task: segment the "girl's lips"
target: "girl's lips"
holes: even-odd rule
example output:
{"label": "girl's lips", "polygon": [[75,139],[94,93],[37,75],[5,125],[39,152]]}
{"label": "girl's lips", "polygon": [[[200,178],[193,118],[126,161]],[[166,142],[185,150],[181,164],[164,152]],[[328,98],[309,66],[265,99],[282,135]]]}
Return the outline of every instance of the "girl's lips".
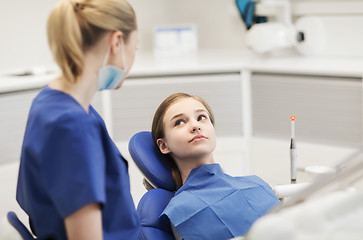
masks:
{"label": "girl's lips", "polygon": [[192,142],[201,141],[207,139],[206,137],[202,135],[199,135],[194,137],[189,141]]}

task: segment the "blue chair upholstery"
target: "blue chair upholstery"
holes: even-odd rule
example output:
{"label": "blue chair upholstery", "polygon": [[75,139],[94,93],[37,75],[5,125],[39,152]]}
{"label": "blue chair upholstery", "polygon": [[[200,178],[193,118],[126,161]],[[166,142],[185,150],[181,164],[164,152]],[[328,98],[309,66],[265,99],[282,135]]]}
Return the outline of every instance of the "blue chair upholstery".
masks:
{"label": "blue chair upholstery", "polygon": [[174,193],[163,189],[157,188],[159,189],[152,189],[145,193],[138,205],[137,210],[140,217],[141,229],[141,239],[146,240],[173,240],[174,238],[171,230],[170,223],[167,218],[159,218],[161,214],[169,202],[172,197],[173,197]]}
{"label": "blue chair upholstery", "polygon": [[129,143],[129,151],[134,161],[147,180],[155,189],[152,189],[145,193],[138,205],[137,210],[140,217],[141,227],[141,237],[145,240],[172,240],[174,239],[169,222],[167,218],[160,218],[161,214],[171,199],[174,195],[175,188],[175,184],[172,177],[170,168],[167,163],[167,159],[162,154],[154,143],[150,132],[145,131],[134,134]]}
{"label": "blue chair upholstery", "polygon": [[24,225],[18,218],[16,214],[12,211],[11,211],[7,213],[7,218],[9,222],[18,232],[24,240],[33,240],[35,239],[29,231]]}
{"label": "blue chair upholstery", "polygon": [[151,133],[152,132],[144,131],[135,134],[131,139],[129,143],[129,151],[133,159],[140,170],[144,175],[147,180],[156,188],[161,188],[170,191],[175,191],[175,184],[172,177],[170,167],[168,167],[167,161],[164,156],[159,150],[153,141]]}

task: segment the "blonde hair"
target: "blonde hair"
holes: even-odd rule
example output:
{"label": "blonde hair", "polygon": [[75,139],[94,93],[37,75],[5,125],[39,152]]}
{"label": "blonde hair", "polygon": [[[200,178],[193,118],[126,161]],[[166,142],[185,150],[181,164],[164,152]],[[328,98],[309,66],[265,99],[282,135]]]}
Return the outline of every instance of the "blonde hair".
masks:
{"label": "blonde hair", "polygon": [[[213,113],[211,109],[207,103],[200,97],[191,95],[184,93],[175,93],[166,98],[159,106],[155,112],[152,124],[152,137],[155,144],[157,145],[157,139],[164,137],[164,125],[163,121],[165,114],[170,107],[175,103],[181,99],[186,98],[192,98],[198,101],[205,107],[207,111],[212,124],[214,125],[215,121]],[[169,159],[169,163],[171,168],[173,179],[175,183],[177,191],[182,185],[182,180],[180,172],[173,158],[168,154],[167,157]]]}
{"label": "blonde hair", "polygon": [[75,82],[78,76],[83,73],[84,65],[84,52],[94,45],[103,36],[108,32],[117,31],[122,31],[126,43],[131,32],[137,29],[136,17],[133,9],[127,1],[123,0],[63,0],[56,5],[50,14],[47,24],[47,30],[48,42],[55,61],[59,66],[65,78],[71,82]]}

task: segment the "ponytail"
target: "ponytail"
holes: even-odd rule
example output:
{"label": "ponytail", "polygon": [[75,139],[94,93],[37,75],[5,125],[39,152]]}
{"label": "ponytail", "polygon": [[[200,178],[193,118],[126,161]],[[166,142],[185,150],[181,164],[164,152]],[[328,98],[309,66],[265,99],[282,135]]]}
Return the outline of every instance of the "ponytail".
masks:
{"label": "ponytail", "polygon": [[107,32],[118,31],[123,32],[125,41],[126,42],[131,32],[137,29],[136,18],[135,13],[131,6],[125,1],[121,0],[62,0],[52,11],[48,19],[47,27],[48,43],[54,59],[60,68],[65,79],[71,83],[75,83],[84,70],[84,54],[87,50],[98,42]]}
{"label": "ponytail", "polygon": [[64,78],[74,83],[76,81],[76,77],[80,75],[83,71],[84,65],[82,43],[82,36],[79,24],[74,7],[71,1],[61,1],[54,9],[51,13],[48,19],[47,29],[48,39],[48,43],[53,54],[54,59],[62,71]]}

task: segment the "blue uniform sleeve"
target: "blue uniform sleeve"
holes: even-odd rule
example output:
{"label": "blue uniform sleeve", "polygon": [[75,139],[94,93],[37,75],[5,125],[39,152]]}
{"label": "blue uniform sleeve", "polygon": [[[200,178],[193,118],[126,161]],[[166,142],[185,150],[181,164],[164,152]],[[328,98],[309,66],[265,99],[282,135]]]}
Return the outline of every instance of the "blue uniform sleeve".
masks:
{"label": "blue uniform sleeve", "polygon": [[40,154],[41,158],[41,170],[43,181],[51,199],[62,218],[66,218],[67,216],[81,208],[87,204],[96,202],[104,204],[106,200],[105,179],[105,156],[99,131],[99,127],[88,119],[86,114],[82,115],[73,115],[65,116],[50,124],[44,130],[45,142]]}

